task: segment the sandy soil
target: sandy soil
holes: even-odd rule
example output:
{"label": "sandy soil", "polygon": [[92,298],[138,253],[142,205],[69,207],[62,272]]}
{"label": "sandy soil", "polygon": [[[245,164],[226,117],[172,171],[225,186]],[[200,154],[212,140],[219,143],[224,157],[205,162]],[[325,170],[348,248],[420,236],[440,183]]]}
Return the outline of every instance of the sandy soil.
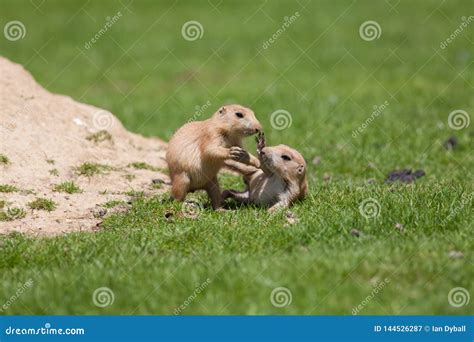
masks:
{"label": "sandy soil", "polygon": [[[74,231],[99,229],[103,217],[115,211],[127,210],[130,196],[124,193],[131,191],[144,191],[148,196],[166,190],[170,179],[160,171],[166,168],[165,156],[166,144],[159,139],[147,138],[128,132],[113,114],[105,110],[75,101],[69,97],[50,93],[41,87],[22,66],[0,57],[0,155],[8,157],[8,162],[0,162],[0,185],[14,185],[19,191],[9,192],[0,192],[0,204],[3,215],[0,221],[0,234],[14,231],[38,235],[52,235]],[[80,175],[76,169],[85,162],[96,163],[112,167],[102,173],[91,176]],[[28,203],[38,198],[52,199],[56,204],[56,210],[50,211],[29,209]],[[53,190],[54,186],[66,181],[74,181],[83,192],[70,194]],[[112,200],[120,200],[125,202],[111,209],[104,209],[102,205]],[[155,169],[136,169],[130,163],[145,163]],[[162,184],[159,190],[152,186],[152,180]]]}

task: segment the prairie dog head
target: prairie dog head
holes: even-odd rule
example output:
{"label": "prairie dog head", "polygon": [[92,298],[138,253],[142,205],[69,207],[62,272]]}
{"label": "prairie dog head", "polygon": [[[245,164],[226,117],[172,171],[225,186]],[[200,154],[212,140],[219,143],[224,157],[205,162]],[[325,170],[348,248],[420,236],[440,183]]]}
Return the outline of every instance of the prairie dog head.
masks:
{"label": "prairie dog head", "polygon": [[260,153],[260,158],[262,162],[262,166],[261,166],[265,173],[270,174],[276,173],[285,180],[290,181],[297,182],[298,184],[302,184],[306,182],[306,163],[302,155],[294,149],[286,145],[279,145],[275,146],[264,147]]}
{"label": "prairie dog head", "polygon": [[213,116],[213,120],[217,120],[221,123],[223,128],[231,135],[239,137],[243,137],[252,135],[257,133],[262,130],[262,126],[256,118],[254,113],[251,109],[235,104],[230,105],[226,105],[220,108]]}

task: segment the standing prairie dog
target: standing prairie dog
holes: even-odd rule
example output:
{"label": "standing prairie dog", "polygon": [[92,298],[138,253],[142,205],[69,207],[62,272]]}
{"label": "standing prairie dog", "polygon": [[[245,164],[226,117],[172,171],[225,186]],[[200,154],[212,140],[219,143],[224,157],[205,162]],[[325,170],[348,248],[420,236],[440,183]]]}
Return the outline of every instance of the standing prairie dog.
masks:
{"label": "standing prairie dog", "polygon": [[[172,185],[171,193],[173,198],[180,201],[184,200],[188,192],[202,189],[207,191],[214,209],[220,208],[222,203],[220,190],[217,179],[217,174],[224,164],[225,159],[241,159],[244,151],[241,147],[243,138],[259,132],[262,128],[253,111],[237,104],[222,106],[212,117],[206,120],[187,123],[176,131],[169,142],[166,157],[170,173]],[[253,162],[257,158],[253,157]]]}
{"label": "standing prairie dog", "polygon": [[227,160],[224,165],[242,174],[247,187],[246,191],[240,192],[233,190],[225,190],[222,194],[222,199],[233,198],[240,202],[268,206],[270,211],[287,208],[295,201],[303,198],[307,195],[306,162],[300,153],[294,149],[284,145],[264,147],[264,141],[258,149],[258,154],[260,161],[260,167],[256,164],[251,163],[247,164],[234,160]]}

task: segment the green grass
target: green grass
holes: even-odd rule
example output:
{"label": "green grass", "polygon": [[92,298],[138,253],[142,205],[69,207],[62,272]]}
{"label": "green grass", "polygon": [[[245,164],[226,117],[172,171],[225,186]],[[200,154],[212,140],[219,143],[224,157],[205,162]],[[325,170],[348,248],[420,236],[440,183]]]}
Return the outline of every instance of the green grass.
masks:
{"label": "green grass", "polygon": [[87,140],[92,141],[95,143],[98,143],[104,141],[113,141],[112,138],[111,134],[107,131],[106,130],[102,130],[96,133],[92,134],[91,134],[86,137]]}
{"label": "green grass", "polygon": [[35,210],[54,211],[56,208],[56,204],[53,200],[45,198],[36,198],[36,199],[28,203],[28,207],[31,209]]}
{"label": "green grass", "polygon": [[6,184],[0,184],[0,193],[7,193],[16,192],[20,190],[16,187],[17,186]]}
{"label": "green grass", "polygon": [[[5,210],[0,211],[0,221],[12,221],[18,219],[20,219],[26,217],[26,211],[22,208],[18,208],[14,207],[12,208],[8,208]],[[3,207],[4,206],[0,207],[3,208]]]}
{"label": "green grass", "polygon": [[136,162],[128,164],[130,165],[127,166],[130,167],[137,169],[142,169],[156,171],[161,171],[161,169],[157,167],[155,167],[147,163],[143,162]]}
{"label": "green grass", "polygon": [[72,181],[67,181],[62,183],[54,185],[53,190],[57,192],[64,192],[69,194],[80,193],[84,191],[77,185]]}
{"label": "green grass", "polygon": [[[216,9],[208,2],[184,2],[164,1],[159,4],[133,2],[129,12],[118,2],[107,1],[83,3],[53,1],[43,3],[40,13],[27,1],[12,1],[1,10],[4,21],[16,19],[23,21],[28,31],[24,39],[2,44],[2,54],[26,66],[46,89],[110,110],[133,132],[168,140],[176,129],[189,120],[208,118],[221,104],[237,102],[252,107],[264,128],[268,145],[283,143],[297,148],[308,160],[309,198],[290,209],[300,221],[288,227],[284,213],[269,215],[264,209],[230,203],[227,213],[212,212],[204,193],[190,195],[201,204],[198,217],[186,215],[188,208],[167,200],[168,194],[155,198],[136,197],[129,213],[109,216],[98,231],[74,233],[54,238],[39,238],[17,234],[0,237],[1,296],[10,298],[20,284],[31,278],[35,284],[7,309],[6,314],[172,314],[208,277],[211,282],[181,314],[350,314],[386,277],[389,281],[359,314],[471,314],[472,303],[458,308],[448,305],[448,292],[455,287],[465,287],[473,297],[473,150],[474,76],[472,23],[443,50],[439,45],[457,29],[471,4],[470,0],[438,1],[337,1],[221,2]],[[424,170],[427,174],[411,185],[384,183],[389,171],[406,168]],[[116,295],[113,305],[101,309],[91,302],[94,290],[105,285]],[[201,39],[189,42],[180,35],[184,22],[197,19],[205,29]],[[382,31],[378,40],[366,41],[359,37],[359,26],[370,19],[379,22]],[[291,290],[292,304],[282,308],[273,307],[269,298],[273,289],[282,286]],[[123,17],[87,50],[83,45],[101,29],[105,18],[121,10]],[[459,108],[470,115],[471,125],[458,131],[449,127],[448,115]],[[291,113],[291,126],[280,130],[272,127],[271,114],[280,108]],[[358,206],[371,197],[378,204],[379,216],[365,219]],[[300,15],[266,50],[262,46],[297,10]],[[243,182],[236,176],[226,175],[220,178],[222,187],[243,188]],[[457,137],[458,145],[448,152],[442,145],[451,135]],[[84,172],[88,177],[98,173],[89,165]],[[245,146],[254,153],[255,147],[251,137]],[[462,252],[463,258],[449,257],[452,251]],[[373,109],[387,103],[377,115]],[[319,165],[310,162],[319,155]],[[144,189],[135,188],[132,196]]]}
{"label": "green grass", "polygon": [[130,190],[123,193],[124,194],[131,197],[138,198],[143,197],[144,195],[144,191],[134,190]]}
{"label": "green grass", "polygon": [[48,171],[49,173],[50,174],[54,176],[59,176],[59,171],[55,168],[56,169],[52,169]]}
{"label": "green grass", "polygon": [[130,182],[131,181],[136,178],[136,175],[130,174],[126,174],[122,175],[123,178]]}
{"label": "green grass", "polygon": [[8,157],[2,154],[0,154],[0,164],[5,165],[11,164],[10,163],[10,161]]}
{"label": "green grass", "polygon": [[110,166],[91,162],[86,162],[75,168],[75,170],[76,174],[82,176],[91,177],[105,172],[114,169]]}
{"label": "green grass", "polygon": [[106,201],[103,205],[102,203],[102,207],[108,208],[112,208],[123,203],[125,203],[121,200],[111,200],[107,202]]}
{"label": "green grass", "polygon": [[163,187],[164,186],[160,183],[152,183],[150,186],[151,189],[162,189]]}

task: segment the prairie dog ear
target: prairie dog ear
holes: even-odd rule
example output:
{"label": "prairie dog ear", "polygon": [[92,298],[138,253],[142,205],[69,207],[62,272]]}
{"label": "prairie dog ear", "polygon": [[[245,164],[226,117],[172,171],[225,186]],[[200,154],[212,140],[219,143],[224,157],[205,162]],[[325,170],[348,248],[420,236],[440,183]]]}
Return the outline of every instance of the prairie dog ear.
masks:
{"label": "prairie dog ear", "polygon": [[223,115],[224,114],[226,113],[226,107],[224,106],[219,109],[219,114]]}
{"label": "prairie dog ear", "polygon": [[304,173],[305,169],[304,164],[303,166],[302,164],[298,166],[297,171],[299,175],[302,175]]}

